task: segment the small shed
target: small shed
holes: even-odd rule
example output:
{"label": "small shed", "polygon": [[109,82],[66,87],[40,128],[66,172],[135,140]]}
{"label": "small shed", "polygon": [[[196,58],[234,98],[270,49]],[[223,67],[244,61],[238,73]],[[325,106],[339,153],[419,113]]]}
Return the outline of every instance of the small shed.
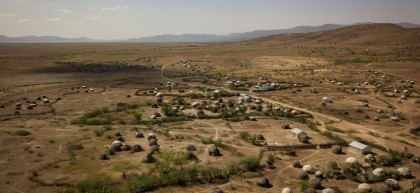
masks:
{"label": "small shed", "polygon": [[372,149],[369,146],[356,141],[352,141],[349,145],[350,146],[350,150],[354,151],[355,152],[360,153],[364,155],[370,153],[371,153]]}
{"label": "small shed", "polygon": [[291,133],[292,137],[296,138],[303,137],[307,137],[307,134],[301,130],[297,128],[293,128],[291,131]]}

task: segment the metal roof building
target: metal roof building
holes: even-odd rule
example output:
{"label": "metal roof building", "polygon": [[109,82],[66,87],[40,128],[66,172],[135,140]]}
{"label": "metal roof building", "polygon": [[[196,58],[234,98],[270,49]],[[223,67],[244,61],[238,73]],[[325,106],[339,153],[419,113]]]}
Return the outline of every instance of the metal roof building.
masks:
{"label": "metal roof building", "polygon": [[369,146],[356,141],[352,141],[349,145],[350,146],[350,150],[351,150],[358,153],[365,154],[371,153],[372,149]]}

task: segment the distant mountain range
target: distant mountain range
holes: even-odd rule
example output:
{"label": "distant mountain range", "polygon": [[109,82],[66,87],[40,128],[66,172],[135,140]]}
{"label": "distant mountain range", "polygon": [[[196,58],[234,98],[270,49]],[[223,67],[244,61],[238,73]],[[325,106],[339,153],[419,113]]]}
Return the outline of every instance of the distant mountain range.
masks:
{"label": "distant mountain range", "polygon": [[[336,29],[352,25],[328,24],[318,26],[299,26],[287,29],[262,30],[240,33],[233,33],[226,35],[202,34],[187,34],[177,35],[167,34],[161,35],[127,39],[125,40],[104,40],[90,39],[85,37],[77,38],[66,38],[54,36],[33,36],[15,37],[11,37],[0,35],[0,43],[98,43],[103,42],[107,43],[118,42],[134,43],[157,42],[234,42],[254,39],[274,35],[294,33],[303,33],[318,32]],[[397,25],[404,28],[418,28],[420,25],[405,22],[403,23],[394,23]],[[353,25],[368,24],[370,23],[358,23]]]}

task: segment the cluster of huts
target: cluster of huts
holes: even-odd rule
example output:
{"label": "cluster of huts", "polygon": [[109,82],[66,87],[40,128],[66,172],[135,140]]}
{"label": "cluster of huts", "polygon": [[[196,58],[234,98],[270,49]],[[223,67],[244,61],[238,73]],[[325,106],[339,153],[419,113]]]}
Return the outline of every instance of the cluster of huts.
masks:
{"label": "cluster of huts", "polygon": [[[30,100],[30,99],[26,97],[25,97],[21,99],[25,102],[24,103],[18,102],[15,103],[15,114],[20,114],[20,111],[25,105],[26,109],[31,110],[37,107],[40,103],[44,104],[48,104],[50,103],[50,99],[46,96],[38,96],[40,97],[36,97],[34,100]],[[61,99],[62,98],[58,97],[57,96],[56,101],[60,101]],[[4,108],[5,106],[3,105],[2,104],[0,108]]]}

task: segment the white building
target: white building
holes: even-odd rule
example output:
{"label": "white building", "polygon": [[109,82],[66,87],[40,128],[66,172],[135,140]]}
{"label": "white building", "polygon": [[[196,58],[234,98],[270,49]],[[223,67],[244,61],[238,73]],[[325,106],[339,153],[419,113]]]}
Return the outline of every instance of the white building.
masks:
{"label": "white building", "polygon": [[297,128],[293,128],[291,131],[292,138],[293,137],[297,138],[302,137],[306,137],[307,135],[306,133],[301,130]]}
{"label": "white building", "polygon": [[354,152],[363,154],[363,155],[371,153],[372,151],[371,147],[369,147],[369,146],[356,141],[352,141],[349,145],[350,146],[350,150],[354,151]]}

